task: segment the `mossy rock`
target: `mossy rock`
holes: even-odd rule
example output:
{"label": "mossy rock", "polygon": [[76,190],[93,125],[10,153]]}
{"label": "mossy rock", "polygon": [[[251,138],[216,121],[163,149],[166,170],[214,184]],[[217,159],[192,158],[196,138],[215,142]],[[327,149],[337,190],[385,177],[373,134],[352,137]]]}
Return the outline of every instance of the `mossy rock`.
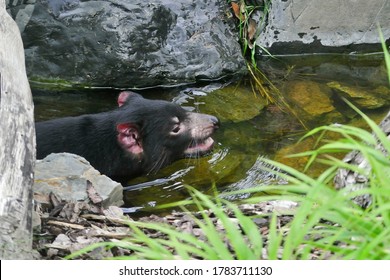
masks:
{"label": "mossy rock", "polygon": [[333,104],[333,100],[331,98],[331,89],[325,85],[312,81],[293,81],[285,84],[285,91],[295,113],[297,114],[304,123],[326,119],[326,122],[332,122],[341,119],[342,115],[337,111]]}
{"label": "mossy rock", "polygon": [[[128,185],[133,185],[161,178],[167,178],[170,182],[165,183],[168,185],[178,183],[182,185],[201,186],[211,186],[213,183],[224,184],[232,183],[241,179],[240,172],[236,172],[237,169],[241,169],[245,170],[248,164],[253,164],[244,153],[240,153],[239,151],[225,149],[221,149],[214,152],[212,156],[195,159],[183,159],[175,162],[153,175],[139,177],[130,181]],[[244,164],[245,168],[242,167]]]}
{"label": "mossy rock", "polygon": [[222,121],[228,121],[237,122],[249,120],[259,115],[263,108],[267,105],[267,101],[263,97],[256,94],[249,88],[242,86],[231,85],[217,90],[210,93],[206,96],[202,98],[206,105],[201,108],[202,112],[217,116]]}
{"label": "mossy rock", "polygon": [[374,109],[382,107],[390,104],[390,89],[384,86],[380,86],[373,90],[368,91],[363,88],[355,86],[347,86],[335,81],[327,83],[328,87],[332,89],[336,90],[343,96],[355,103],[359,107],[363,109]]}

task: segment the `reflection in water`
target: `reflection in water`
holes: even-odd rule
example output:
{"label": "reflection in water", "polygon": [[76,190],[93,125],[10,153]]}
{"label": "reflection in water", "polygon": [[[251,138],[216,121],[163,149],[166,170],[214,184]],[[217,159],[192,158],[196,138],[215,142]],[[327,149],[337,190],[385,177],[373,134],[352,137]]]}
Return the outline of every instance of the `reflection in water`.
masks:
{"label": "reflection in water", "polygon": [[124,187],[124,191],[130,191],[141,190],[141,189],[153,186],[169,186],[169,185],[173,186],[177,185],[176,181],[185,175],[192,169],[195,167],[188,167],[188,168],[181,170],[180,170],[165,178],[156,179],[151,181],[145,181],[147,182],[131,185],[127,185],[129,186]]}
{"label": "reflection in water", "polygon": [[[151,174],[131,180],[125,188],[125,201],[129,211],[153,211],[153,207],[189,198],[185,186],[189,184],[205,193],[212,194],[214,185],[218,191],[247,189],[252,186],[284,182],[274,176],[264,164],[261,158],[270,158],[300,168],[306,164],[306,159],[286,159],[286,155],[312,149],[315,141],[310,139],[297,143],[305,132],[300,122],[290,113],[266,102],[262,97],[254,94],[247,78],[229,85],[213,84],[203,87],[157,90],[140,93],[149,98],[165,98],[176,102],[190,110],[215,115],[222,120],[221,128],[215,134],[216,145],[213,154],[199,159],[184,159],[176,162],[155,174]],[[259,63],[260,67],[267,70],[269,77],[276,84],[291,107],[308,128],[312,128],[337,122],[360,126],[355,112],[346,106],[341,97],[349,99],[372,118],[377,121],[388,111],[390,103],[390,90],[387,85],[387,78],[382,56],[328,56],[286,57]],[[116,107],[116,91],[106,92],[49,93],[34,91],[34,99],[36,106],[36,120],[42,120],[57,117],[105,111]]]}
{"label": "reflection in water", "polygon": [[[286,184],[286,181],[276,175],[272,171],[279,171],[277,168],[264,162],[264,158],[261,156],[259,156],[254,164],[246,173],[245,177],[241,180],[226,187],[226,190],[229,191],[244,190],[255,186],[268,185],[277,185]],[[224,198],[232,200],[237,199],[241,199],[248,198],[250,194],[248,193],[243,193],[237,195],[225,196]]]}

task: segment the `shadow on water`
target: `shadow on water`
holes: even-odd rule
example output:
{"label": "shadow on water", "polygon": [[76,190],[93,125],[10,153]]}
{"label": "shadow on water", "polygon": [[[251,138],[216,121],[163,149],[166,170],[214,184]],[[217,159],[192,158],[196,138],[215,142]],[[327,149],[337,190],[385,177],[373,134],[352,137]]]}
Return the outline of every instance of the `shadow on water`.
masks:
{"label": "shadow on water", "polygon": [[[222,125],[215,135],[216,144],[212,155],[197,159],[184,159],[176,162],[156,173],[136,178],[128,182],[124,193],[127,211],[155,212],[155,207],[167,203],[174,202],[189,198],[185,186],[190,185],[206,193],[214,192],[212,185],[219,191],[243,189],[257,185],[274,183],[279,181],[264,168],[261,158],[269,158],[292,166],[297,169],[302,169],[306,162],[306,158],[298,159],[288,159],[287,155],[308,150],[314,148],[315,138],[297,142],[306,132],[299,121],[303,121],[308,129],[337,122],[359,126],[364,126],[355,113],[343,103],[341,97],[349,99],[373,119],[379,121],[389,109],[390,95],[384,63],[381,55],[317,55],[315,56],[286,57],[259,61],[259,68],[263,69],[278,88],[280,92],[300,120],[287,111],[274,105],[269,105],[261,96],[254,94],[248,78],[227,85],[215,84],[200,87],[173,89],[160,89],[139,92],[148,98],[162,98],[176,102],[190,110],[212,114],[220,118]],[[102,90],[87,90],[83,92],[61,92],[57,93],[33,90],[37,121],[59,117],[105,111],[115,108],[118,91]],[[311,171],[314,175],[323,169],[319,164]]]}

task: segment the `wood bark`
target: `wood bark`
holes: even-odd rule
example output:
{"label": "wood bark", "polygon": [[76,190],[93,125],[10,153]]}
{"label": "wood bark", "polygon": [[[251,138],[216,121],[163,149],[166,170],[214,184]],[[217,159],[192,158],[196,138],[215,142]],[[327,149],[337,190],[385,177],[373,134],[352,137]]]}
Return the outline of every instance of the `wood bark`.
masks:
{"label": "wood bark", "polygon": [[0,259],[30,259],[34,257],[32,250],[32,198],[33,170],[35,158],[35,134],[32,96],[26,74],[23,44],[18,27],[5,10],[5,0],[0,0]]}

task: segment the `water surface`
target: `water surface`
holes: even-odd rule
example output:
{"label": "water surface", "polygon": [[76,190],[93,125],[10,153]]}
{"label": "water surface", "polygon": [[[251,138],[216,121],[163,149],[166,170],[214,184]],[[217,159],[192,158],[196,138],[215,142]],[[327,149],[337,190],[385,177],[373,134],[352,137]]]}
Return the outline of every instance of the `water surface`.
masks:
{"label": "water surface", "polygon": [[[190,185],[206,193],[212,193],[214,185],[218,191],[247,188],[255,185],[276,183],[275,176],[265,169],[261,159],[268,158],[291,165],[301,170],[307,161],[285,158],[289,154],[313,149],[314,139],[309,139],[300,143],[296,142],[308,129],[337,122],[359,126],[365,126],[356,113],[343,102],[342,97],[349,99],[373,119],[378,121],[389,111],[390,95],[384,63],[381,55],[314,55],[316,56],[284,57],[259,61],[259,68],[264,69],[271,81],[275,84],[284,100],[290,107],[291,111],[270,104],[261,96],[253,92],[249,78],[226,84],[213,84],[183,88],[158,89],[139,92],[147,98],[159,98],[176,102],[190,110],[212,114],[220,118],[222,122],[221,128],[215,133],[216,146],[211,155],[198,159],[185,159],[178,161],[154,174],[150,174],[129,181],[125,195],[126,207],[141,212],[154,212],[156,206],[189,198],[185,186]],[[117,90],[93,90],[87,89],[83,91],[66,90],[59,92],[48,90],[33,90],[36,121],[60,117],[107,111],[116,107]],[[320,165],[317,170],[313,170],[313,175],[322,171]]]}

